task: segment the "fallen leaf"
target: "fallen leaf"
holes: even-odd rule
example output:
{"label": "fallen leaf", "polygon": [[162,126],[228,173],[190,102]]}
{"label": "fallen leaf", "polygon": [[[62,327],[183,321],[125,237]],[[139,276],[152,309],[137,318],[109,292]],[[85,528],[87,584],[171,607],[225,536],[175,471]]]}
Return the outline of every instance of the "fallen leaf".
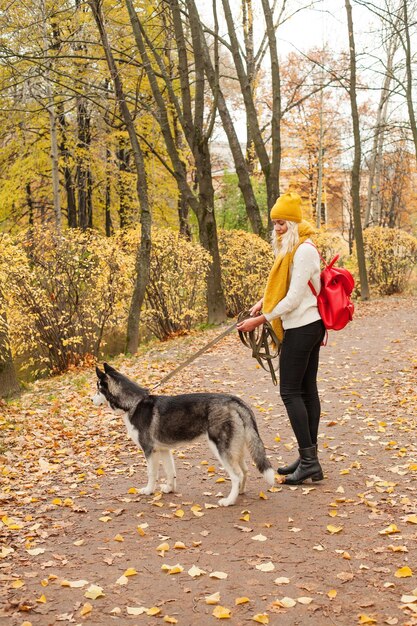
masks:
{"label": "fallen leaf", "polygon": [[257,614],[252,617],[252,621],[263,624],[269,624],[269,617],[267,614],[263,613],[264,614]]}
{"label": "fallen leaf", "polygon": [[239,597],[235,599],[235,605],[239,605],[244,604],[250,602],[250,599],[246,597]]}
{"label": "fallen leaf", "polygon": [[224,572],[218,571],[216,571],[209,574],[209,577],[219,579],[226,579],[228,576],[228,574]]}
{"label": "fallen leaf", "polygon": [[127,606],[126,609],[128,615],[132,615],[137,616],[147,612],[148,609],[144,607],[133,607]]}
{"label": "fallen leaf", "polygon": [[211,605],[217,604],[220,600],[220,592],[216,592],[209,596],[206,596],[205,599],[206,604]]}
{"label": "fallen leaf", "polygon": [[231,613],[230,609],[227,608],[220,605],[219,605],[217,606],[216,606],[212,613],[216,618],[221,619],[228,619],[231,617]]}
{"label": "fallen leaf", "polygon": [[275,569],[275,565],[271,562],[267,562],[259,565],[256,565],[256,569],[257,569],[263,572],[270,572],[274,570]]}
{"label": "fallen leaf", "polygon": [[92,612],[93,608],[93,606],[89,603],[85,603],[81,609],[80,611],[80,615],[83,616],[84,616]]}
{"label": "fallen leaf", "polygon": [[194,565],[188,570],[188,574],[192,577],[198,577],[206,573],[207,572],[203,570]]}
{"label": "fallen leaf", "polygon": [[99,586],[93,584],[85,591],[84,596],[90,599],[94,600],[105,595],[103,592],[103,589]]}
{"label": "fallen leaf", "polygon": [[410,568],[409,566],[404,566],[396,571],[394,575],[395,577],[400,578],[404,578],[413,576],[413,572]]}

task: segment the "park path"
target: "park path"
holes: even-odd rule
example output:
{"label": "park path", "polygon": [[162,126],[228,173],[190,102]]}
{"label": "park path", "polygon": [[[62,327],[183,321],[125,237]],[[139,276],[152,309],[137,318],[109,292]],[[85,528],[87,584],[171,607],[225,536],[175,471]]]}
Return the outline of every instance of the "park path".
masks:
{"label": "park path", "polygon": [[[235,626],[263,622],[281,626],[346,626],[358,624],[383,624],[409,626],[417,623],[417,502],[416,498],[417,348],[417,300],[391,298],[359,305],[354,322],[341,332],[330,333],[328,345],[322,349],[319,379],[323,413],[319,449],[326,480],[289,488],[278,484],[270,491],[252,466],[246,491],[233,508],[217,508],[218,494],[229,491],[225,476],[203,441],[175,451],[179,493],[152,497],[139,496],[136,491],[146,481],[143,458],[126,437],[121,421],[104,409],[81,408],[71,423],[72,431],[88,429],[80,445],[76,433],[58,441],[55,425],[32,475],[27,476],[17,448],[5,456],[7,466],[15,459],[20,471],[7,473],[1,505],[4,545],[0,567],[3,590],[0,622],[9,626],[70,624],[127,625],[174,623],[184,626],[209,626],[219,623],[214,611]],[[215,391],[235,393],[252,405],[273,466],[292,460],[298,451],[277,390],[234,335],[230,335],[164,386],[163,392]],[[40,414],[45,424],[63,398],[73,407],[85,407],[95,382],[92,371],[38,384],[34,393],[19,400],[21,412]],[[121,369],[141,382],[156,381],[183,358],[219,333],[216,329],[200,337],[166,343],[134,359],[118,361]],[[54,445],[63,460],[58,472],[53,455]],[[37,439],[26,432],[35,455]],[[26,442],[22,438],[20,454],[26,454]],[[13,514],[22,528],[13,530]]]}

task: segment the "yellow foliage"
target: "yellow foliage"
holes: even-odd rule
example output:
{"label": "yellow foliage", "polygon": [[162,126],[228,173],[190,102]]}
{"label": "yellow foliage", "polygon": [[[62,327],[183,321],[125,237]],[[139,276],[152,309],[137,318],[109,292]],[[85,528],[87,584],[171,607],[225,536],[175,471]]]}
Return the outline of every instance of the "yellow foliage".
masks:
{"label": "yellow foliage", "polygon": [[262,296],[269,273],[273,263],[273,256],[270,244],[254,234],[238,230],[224,231],[219,231],[219,247],[221,259],[223,288],[226,300],[227,314],[232,317],[251,306]]}
{"label": "yellow foliage", "polygon": [[390,295],[404,291],[413,269],[417,261],[417,239],[403,230],[379,227],[372,227],[364,230],[364,242],[368,273],[368,279],[371,286],[381,295]]}
{"label": "yellow foliage", "polygon": [[106,238],[93,231],[68,230],[61,236],[45,228],[21,233],[13,242],[9,241],[0,260],[0,281],[8,311],[9,332],[14,354],[24,356],[27,366],[36,366],[36,373],[45,370],[56,372],[63,372],[71,365],[76,365],[90,355],[97,356],[103,339],[103,331],[116,325],[125,318],[129,285],[126,259],[117,238]]}
{"label": "yellow foliage", "polygon": [[210,265],[211,257],[199,244],[190,241],[178,233],[170,229],[155,229],[152,233],[152,245],[150,265],[150,279],[147,287],[144,308],[141,318],[155,336],[162,340],[179,333],[189,331],[194,325],[205,320],[206,316],[206,276]]}

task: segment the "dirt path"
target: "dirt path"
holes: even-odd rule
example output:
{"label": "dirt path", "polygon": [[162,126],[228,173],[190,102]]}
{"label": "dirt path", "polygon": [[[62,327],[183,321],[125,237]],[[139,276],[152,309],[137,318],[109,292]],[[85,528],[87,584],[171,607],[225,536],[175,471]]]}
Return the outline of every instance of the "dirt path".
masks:
{"label": "dirt path", "polygon": [[[229,492],[225,476],[203,442],[175,451],[179,493],[152,497],[139,496],[135,491],[146,482],[143,457],[126,438],[123,423],[106,410],[94,409],[88,404],[94,383],[93,370],[41,383],[15,403],[0,408],[4,410],[3,487],[0,520],[4,545],[0,552],[0,578],[3,586],[0,622],[9,626],[66,624],[137,625],[176,623],[182,626],[209,626],[219,623],[212,610],[223,612],[234,626],[255,622],[283,626],[347,626],[353,624],[383,624],[409,626],[417,623],[417,508],[416,504],[417,340],[417,301],[394,299],[360,305],[355,321],[341,333],[331,333],[328,346],[322,349],[319,379],[323,412],[319,448],[326,479],[320,484],[307,483],[298,487],[277,486],[270,491],[252,466],[245,495],[239,497],[236,507],[217,508],[218,494]],[[164,387],[164,393],[196,390],[227,391],[241,396],[253,406],[264,441],[274,466],[293,459],[298,451],[276,389],[234,335],[230,336]],[[170,343],[139,358],[121,362],[120,368],[142,382],[156,380],[173,367],[180,353],[207,342],[218,330],[195,341]]]}

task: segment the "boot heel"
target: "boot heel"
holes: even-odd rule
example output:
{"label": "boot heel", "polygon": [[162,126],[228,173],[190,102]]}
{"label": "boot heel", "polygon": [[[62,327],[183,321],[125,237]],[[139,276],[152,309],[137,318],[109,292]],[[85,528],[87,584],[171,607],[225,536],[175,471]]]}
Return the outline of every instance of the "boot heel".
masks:
{"label": "boot heel", "polygon": [[313,482],[317,482],[323,480],[324,478],[323,472],[319,472],[319,473],[313,475],[311,478]]}

